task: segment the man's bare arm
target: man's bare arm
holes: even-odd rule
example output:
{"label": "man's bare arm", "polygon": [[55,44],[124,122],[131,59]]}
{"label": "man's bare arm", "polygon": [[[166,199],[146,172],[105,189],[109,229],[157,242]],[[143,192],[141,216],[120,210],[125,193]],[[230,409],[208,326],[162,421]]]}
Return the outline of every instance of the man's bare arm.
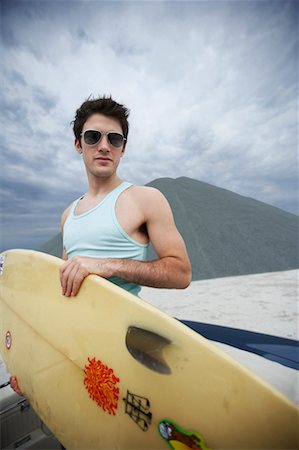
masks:
{"label": "man's bare arm", "polygon": [[63,294],[67,296],[76,296],[83,281],[89,274],[93,274],[108,278],[114,276],[122,278],[127,281],[151,287],[184,289],[191,283],[191,272],[182,264],[180,260],[174,257],[168,256],[149,262],[144,262],[127,259],[102,259],[96,258],[75,256],[62,266],[60,276]]}
{"label": "man's bare arm", "polygon": [[171,209],[167,201],[161,192],[153,188],[146,188],[145,194],[142,200],[144,207],[145,221],[150,240],[159,258],[150,262],[141,262],[133,260],[127,261],[120,260],[115,268],[118,277],[143,285],[162,288],[185,288],[191,283],[191,266],[184,242],[176,227]]}

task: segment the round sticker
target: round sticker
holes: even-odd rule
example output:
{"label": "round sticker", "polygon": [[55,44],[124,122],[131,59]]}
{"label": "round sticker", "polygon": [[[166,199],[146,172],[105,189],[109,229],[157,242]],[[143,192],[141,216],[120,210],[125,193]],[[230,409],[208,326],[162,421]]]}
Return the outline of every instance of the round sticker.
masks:
{"label": "round sticker", "polygon": [[6,348],[9,350],[11,347],[12,340],[11,335],[12,334],[8,331],[7,330],[6,337]]}

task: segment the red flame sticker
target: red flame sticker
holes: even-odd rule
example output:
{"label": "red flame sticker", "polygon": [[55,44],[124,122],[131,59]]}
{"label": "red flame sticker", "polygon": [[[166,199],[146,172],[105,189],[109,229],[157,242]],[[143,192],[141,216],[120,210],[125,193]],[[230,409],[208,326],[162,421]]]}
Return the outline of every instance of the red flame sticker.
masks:
{"label": "red flame sticker", "polygon": [[88,392],[91,399],[95,401],[102,409],[110,414],[115,415],[115,409],[117,409],[119,396],[119,389],[116,384],[120,381],[115,375],[113,369],[112,369],[105,365],[99,360],[88,358],[89,364],[85,366],[84,372],[86,376],[84,380],[84,384]]}

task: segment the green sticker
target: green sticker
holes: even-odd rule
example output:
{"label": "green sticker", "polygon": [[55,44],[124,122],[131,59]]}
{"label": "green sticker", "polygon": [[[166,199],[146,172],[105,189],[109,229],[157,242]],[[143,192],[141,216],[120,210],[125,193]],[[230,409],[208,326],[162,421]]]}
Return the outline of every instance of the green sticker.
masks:
{"label": "green sticker", "polygon": [[196,432],[190,431],[186,431],[173,422],[169,420],[161,420],[158,425],[159,432],[162,437],[168,444],[171,449],[176,450],[182,450],[186,449],[197,450],[210,450],[206,446],[204,442],[202,437]]}

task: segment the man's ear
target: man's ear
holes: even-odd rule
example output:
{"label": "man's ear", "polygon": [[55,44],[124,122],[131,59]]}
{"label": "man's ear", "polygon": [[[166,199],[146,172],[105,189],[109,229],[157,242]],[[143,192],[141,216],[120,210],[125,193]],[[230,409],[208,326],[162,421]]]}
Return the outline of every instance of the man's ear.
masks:
{"label": "man's ear", "polygon": [[123,154],[124,154],[126,149],[126,145],[124,145],[121,153],[121,156],[123,156]]}
{"label": "man's ear", "polygon": [[82,149],[80,141],[76,138],[75,137],[74,144],[75,148],[78,153],[81,154],[82,154]]}

